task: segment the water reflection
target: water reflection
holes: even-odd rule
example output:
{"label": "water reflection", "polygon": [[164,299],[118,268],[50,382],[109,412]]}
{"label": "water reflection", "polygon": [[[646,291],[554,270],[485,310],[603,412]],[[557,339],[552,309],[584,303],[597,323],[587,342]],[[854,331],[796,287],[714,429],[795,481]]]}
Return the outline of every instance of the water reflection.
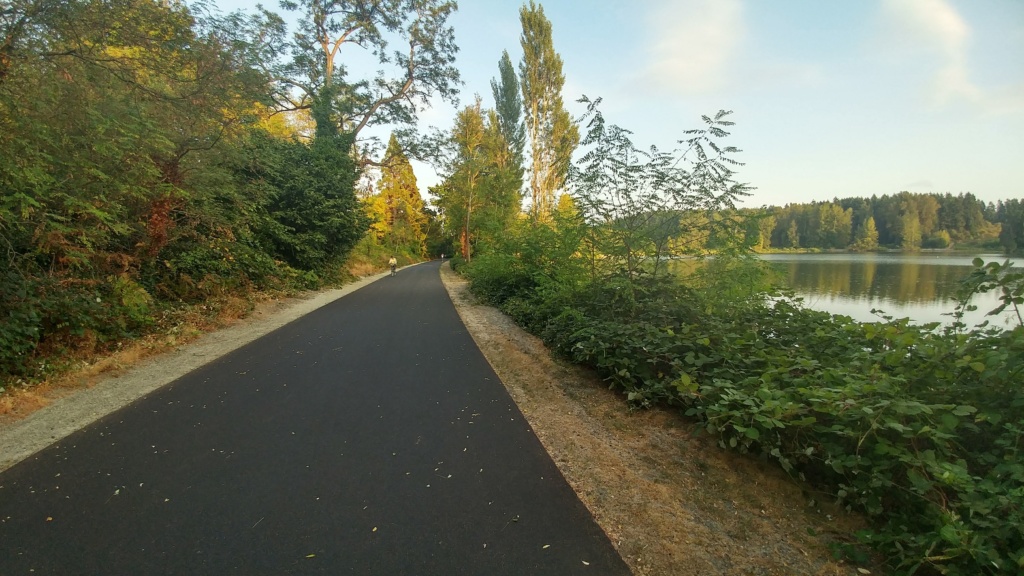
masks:
{"label": "water reflection", "polygon": [[[972,260],[979,255],[986,261],[1004,259],[998,254],[967,255],[923,254],[830,254],[762,255],[763,259],[774,263],[788,280],[789,285],[804,298],[807,305],[813,308],[850,316],[857,320],[872,321],[880,319],[870,311],[875,308],[895,317],[907,317],[919,323],[936,321],[946,323],[951,320],[947,314],[955,308],[954,295],[960,283],[973,269]],[[999,304],[998,295],[991,293],[976,297],[974,303],[980,308],[967,318],[969,326],[984,321],[986,312]],[[1009,315],[992,322],[1002,324],[1009,320]]]}

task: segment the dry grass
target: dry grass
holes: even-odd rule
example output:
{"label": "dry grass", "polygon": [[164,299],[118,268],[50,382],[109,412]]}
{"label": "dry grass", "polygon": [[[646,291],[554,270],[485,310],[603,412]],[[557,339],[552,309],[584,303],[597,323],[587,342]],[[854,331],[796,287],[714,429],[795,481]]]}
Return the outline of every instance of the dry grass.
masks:
{"label": "dry grass", "polygon": [[363,277],[372,275],[377,273],[384,269],[382,265],[369,262],[358,261],[354,261],[349,263],[347,270],[352,277]]}
{"label": "dry grass", "polygon": [[223,296],[214,303],[182,309],[162,318],[157,331],[135,340],[115,343],[111,349],[101,349],[93,339],[86,338],[75,344],[73,351],[64,355],[62,368],[56,369],[42,381],[25,386],[10,387],[0,395],[0,424],[23,418],[35,411],[79,389],[93,386],[100,378],[121,373],[147,358],[157,355],[193,341],[205,333],[231,325],[253,314],[268,314],[285,304],[273,294],[257,294],[244,298],[236,296]]}
{"label": "dry grass", "polygon": [[[138,339],[101,345],[91,331],[71,342],[51,343],[52,349],[39,349],[42,358],[60,359],[60,366],[52,367],[44,379],[20,386],[11,386],[0,393],[0,425],[23,418],[31,413],[76,390],[93,386],[102,377],[118,374],[145,359],[179,347],[195,340],[202,335],[234,324],[246,318],[271,314],[302,297],[302,294],[275,292],[258,292],[241,295],[222,294],[205,303],[169,312],[156,320],[156,330]],[[344,270],[339,271],[346,282],[378,273],[384,269],[383,263],[366,262],[351,257]]]}
{"label": "dry grass", "polygon": [[521,330],[494,308],[474,304],[466,283],[444,266],[441,274],[464,322],[565,476],[636,575],[671,576],[722,574],[778,575],[836,575],[859,574],[853,567],[833,560],[828,547],[829,540],[842,540],[865,524],[860,518],[814,502],[804,489],[773,465],[720,449],[712,438],[696,432],[693,422],[665,409],[631,413],[622,399],[588,371],[554,360],[539,340]]}
{"label": "dry grass", "polygon": [[[267,316],[302,298],[304,294],[277,292],[256,292],[242,295],[222,294],[205,303],[168,312],[156,320],[155,331],[138,339],[101,345],[93,333],[88,333],[72,342],[55,343],[54,350],[42,349],[38,352],[45,358],[60,359],[61,365],[50,369],[50,373],[40,381],[20,386],[10,386],[0,394],[0,425],[23,418],[35,411],[79,389],[90,387],[103,377],[118,374],[134,366],[141,361],[192,342],[204,334],[226,327],[253,316]],[[383,263],[366,262],[351,257],[345,268],[339,272],[346,282],[373,275],[385,269]]]}

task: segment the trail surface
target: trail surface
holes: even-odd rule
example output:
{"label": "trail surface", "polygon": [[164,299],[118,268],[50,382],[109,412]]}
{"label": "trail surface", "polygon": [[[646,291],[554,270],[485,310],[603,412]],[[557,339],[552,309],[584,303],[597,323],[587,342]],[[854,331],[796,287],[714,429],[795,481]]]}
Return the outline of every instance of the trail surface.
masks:
{"label": "trail surface", "polygon": [[630,572],[569,487],[461,323],[441,283],[436,262],[413,267],[373,283],[208,364],[62,440],[0,474],[0,574],[448,574],[624,575]]}

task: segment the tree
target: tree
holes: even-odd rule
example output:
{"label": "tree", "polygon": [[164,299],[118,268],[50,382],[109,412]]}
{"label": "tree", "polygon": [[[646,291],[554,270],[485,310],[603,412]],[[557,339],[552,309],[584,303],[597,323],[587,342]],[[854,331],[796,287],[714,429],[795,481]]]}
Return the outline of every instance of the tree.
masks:
{"label": "tree", "polygon": [[771,248],[772,233],[776,226],[776,215],[768,213],[762,215],[757,219],[758,235],[759,240],[758,244],[758,248],[765,250]]}
{"label": "tree", "polygon": [[455,149],[454,156],[448,168],[448,174],[443,186],[437,189],[439,196],[438,205],[442,208],[451,233],[458,230],[458,237],[463,257],[469,261],[472,257],[474,202],[479,203],[479,194],[486,167],[486,158],[484,152],[485,130],[484,117],[479,98],[474,105],[466,107],[457,114],[450,140]]}
{"label": "tree", "polygon": [[941,205],[933,194],[925,194],[916,196],[916,205],[921,225],[921,233],[922,237],[927,237],[933,234],[937,229],[939,220],[938,213]]}
{"label": "tree", "polygon": [[277,190],[244,177],[251,164],[273,164],[276,154],[251,159],[246,143],[265,108],[269,79],[257,66],[268,49],[263,21],[242,15],[210,16],[199,4],[138,0],[60,2],[53,0],[17,0],[0,5],[0,158],[17,160],[0,162],[0,242],[5,266],[0,278],[0,316],[10,321],[0,324],[0,374],[27,374],[37,342],[54,351],[73,351],[76,342],[111,343],[141,332],[153,322],[154,306],[167,307],[262,285],[280,269],[261,233],[276,223],[265,212]]}
{"label": "tree", "polygon": [[800,248],[800,236],[796,220],[791,220],[785,234],[786,244],[791,248]]}
{"label": "tree", "polygon": [[852,216],[852,209],[843,210],[838,204],[828,203],[818,205],[818,220],[819,246],[825,248],[838,249],[847,247],[851,240]]}
{"label": "tree", "polygon": [[468,106],[459,112],[449,138],[449,143],[452,150],[444,185],[438,188],[439,204],[452,231],[458,228],[463,255],[469,260],[475,247],[492,243],[505,234],[521,212],[521,167],[514,163],[514,153],[504,135],[500,115],[494,110],[483,110],[479,96],[474,105]]}
{"label": "tree", "polygon": [[857,230],[853,244],[851,245],[851,249],[858,251],[868,251],[878,249],[878,234],[873,217],[868,217]]}
{"label": "tree", "polygon": [[347,255],[368,229],[369,220],[353,191],[357,174],[350,152],[351,143],[342,137],[332,138],[317,138],[309,143],[265,138],[258,140],[256,157],[248,168],[247,179],[264,187],[268,199],[264,207],[267,218],[258,230],[258,237],[276,257],[301,270],[324,272]]}
{"label": "tree", "polygon": [[999,237],[1000,243],[1007,254],[1018,252],[1024,245],[1024,201],[1013,199],[1005,202],[1000,205],[1001,219],[1001,229]]}
{"label": "tree", "polygon": [[507,167],[509,174],[508,185],[514,187],[517,191],[523,188],[523,166],[526,135],[523,120],[523,103],[520,93],[520,86],[512,63],[507,51],[503,51],[503,55],[499,62],[499,79],[492,79],[491,84],[495,105],[496,121],[492,122],[503,139],[508,152]]}
{"label": "tree", "polygon": [[522,27],[521,44],[524,54],[519,68],[526,126],[530,141],[530,175],[531,211],[535,218],[546,219],[554,207],[555,193],[564,185],[571,161],[572,154],[579,142],[579,131],[564,107],[561,93],[564,83],[561,57],[554,51],[551,22],[544,16],[543,8],[532,1],[519,10]]}
{"label": "tree", "polygon": [[493,237],[504,232],[521,212],[522,198],[523,171],[521,161],[522,156],[515,153],[515,144],[510,144],[502,127],[503,122],[499,113],[495,110],[487,110],[483,147],[483,160],[485,167],[481,208],[481,215],[487,214],[482,222],[485,226],[487,235]]}
{"label": "tree", "polygon": [[901,231],[902,237],[900,245],[903,250],[914,251],[918,250],[921,246],[922,239],[920,222],[916,210],[909,208],[903,213],[901,220]]}
{"label": "tree", "polygon": [[720,145],[717,140],[728,136],[728,112],[722,110],[712,118],[704,116],[705,128],[687,131],[686,150],[662,152],[655,147],[641,151],[634,146],[627,130],[606,123],[598,108],[599,102],[584,98],[587,107],[587,132],[583,142],[588,151],[573,168],[570,179],[573,198],[587,229],[589,253],[601,255],[589,264],[594,277],[623,277],[631,295],[641,277],[658,274],[661,260],[675,255],[703,253],[712,237],[725,249],[738,245],[742,238],[742,223],[724,212],[736,212],[735,200],[749,194],[750,187],[735,181],[731,166],[740,165],[730,156],[740,151],[733,147]]}
{"label": "tree", "polygon": [[[454,64],[457,50],[453,30],[447,20],[457,8],[454,0],[282,0],[285,9],[302,12],[301,31],[297,33],[291,46],[293,60],[280,74],[277,100],[282,108],[307,108],[311,110],[319,135],[328,136],[341,132],[350,133],[356,143],[365,127],[381,124],[392,124],[407,128],[416,122],[418,107],[426,106],[435,95],[447,101],[454,101],[461,78]],[[350,79],[341,54],[345,46],[359,47],[374,57],[381,67],[391,71],[389,76],[384,69],[373,79]],[[296,102],[289,95],[296,89],[301,95]],[[390,43],[398,44],[399,49],[389,50]],[[361,162],[370,163],[365,155]]]}
{"label": "tree", "polygon": [[382,165],[382,175],[379,195],[384,208],[384,216],[389,244],[394,248],[402,248],[416,255],[422,255],[425,251],[424,241],[425,237],[424,228],[426,217],[423,211],[423,205],[413,168],[401,148],[396,137],[392,134]]}

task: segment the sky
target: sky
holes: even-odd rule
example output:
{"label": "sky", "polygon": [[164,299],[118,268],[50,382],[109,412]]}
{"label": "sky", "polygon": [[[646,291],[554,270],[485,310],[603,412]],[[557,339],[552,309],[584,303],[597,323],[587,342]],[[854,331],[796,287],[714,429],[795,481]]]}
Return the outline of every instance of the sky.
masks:
{"label": "sky", "polygon": [[[638,148],[676,149],[686,130],[701,127],[701,116],[729,109],[735,125],[725,143],[741,149],[737,179],[756,188],[743,204],[752,207],[909,192],[970,193],[985,201],[1024,197],[1024,0],[633,0],[550,0],[540,3],[552,24],[554,47],[563,59],[564,99],[571,114],[578,117],[585,109],[575,101],[582,95],[603,100],[601,108],[607,121],[632,131]],[[504,49],[517,66],[521,58],[519,10],[522,0],[461,0],[452,21],[460,51],[456,60],[464,81],[459,106],[471,104],[478,93],[485,107],[493,107],[490,84]],[[421,115],[422,124],[450,130],[457,108],[438,101]],[[440,180],[429,165],[413,164],[422,191]],[[217,0],[222,11],[250,7],[241,0]]]}

